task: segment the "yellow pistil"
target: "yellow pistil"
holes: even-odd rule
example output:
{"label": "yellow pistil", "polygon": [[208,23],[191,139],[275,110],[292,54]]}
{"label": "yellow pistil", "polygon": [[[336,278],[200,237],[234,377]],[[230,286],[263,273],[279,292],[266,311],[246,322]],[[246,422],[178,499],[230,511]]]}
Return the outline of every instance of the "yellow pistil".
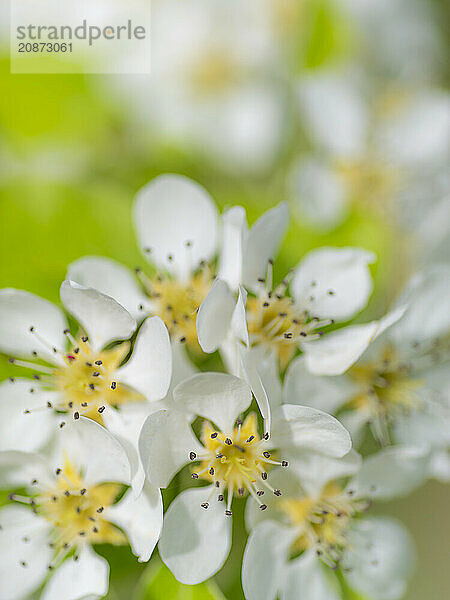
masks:
{"label": "yellow pistil", "polygon": [[54,376],[56,387],[61,393],[63,398],[63,405],[55,407],[61,410],[69,410],[76,416],[83,415],[102,423],[101,411],[103,406],[107,404],[116,407],[128,402],[134,402],[144,400],[141,395],[115,380],[115,374],[129,351],[130,347],[128,342],[112,349],[95,353],[90,345],[87,337],[82,337],[63,357],[66,366],[56,368]]}
{"label": "yellow pistil", "polygon": [[271,292],[271,263],[269,263],[270,271],[266,281],[261,281],[261,286],[258,296],[248,296],[246,307],[246,313],[250,342],[252,346],[262,345],[274,351],[279,356],[279,363],[282,370],[287,366],[297,350],[299,343],[316,339],[322,334],[315,329],[331,324],[333,320],[320,320],[312,316],[304,310],[298,308],[292,298],[286,295],[288,281],[284,280],[281,284]]}
{"label": "yellow pistil", "polygon": [[[215,430],[208,421],[203,424],[202,436],[205,452],[200,465],[192,474],[193,479],[201,478],[213,483],[217,489],[219,502],[224,500],[223,491],[227,490],[227,507],[226,514],[231,515],[231,504],[233,495],[243,496],[250,492],[262,510],[268,507],[258,499],[264,494],[263,490],[257,489],[257,482],[271,491],[278,496],[282,494],[278,490],[274,490],[267,482],[268,477],[265,464],[287,466],[287,461],[279,462],[271,459],[271,454],[266,449],[266,442],[267,436],[259,437],[257,430],[257,419],[255,413],[251,413],[241,425],[240,421],[231,434],[227,434]],[[209,503],[205,502],[202,506],[208,509]],[[190,459],[196,460],[195,453]]]}
{"label": "yellow pistil", "polygon": [[126,538],[122,531],[103,518],[105,509],[113,504],[124,486],[116,483],[103,483],[89,487],[84,484],[82,476],[66,457],[64,467],[57,470],[57,478],[54,488],[47,490],[35,499],[36,511],[54,525],[54,544],[56,552],[69,550],[76,547],[83,542],[121,544],[126,543]]}
{"label": "yellow pistil", "polygon": [[287,517],[289,524],[299,529],[299,536],[292,545],[291,552],[296,553],[315,547],[318,555],[331,566],[335,566],[339,559],[340,554],[346,544],[346,535],[351,519],[357,514],[367,509],[371,505],[365,500],[354,497],[351,493],[343,491],[340,486],[335,483],[329,483],[323,489],[318,498],[305,497],[301,498],[289,498],[280,500],[279,507],[282,513]]}
{"label": "yellow pistil", "polygon": [[400,363],[391,347],[386,347],[383,352],[380,361],[358,365],[351,368],[347,373],[361,389],[348,406],[362,409],[367,409],[386,418],[393,412],[397,410],[410,410],[418,406],[420,401],[415,391],[421,387],[423,383],[418,379],[411,378],[407,366]]}
{"label": "yellow pistil", "polygon": [[207,96],[224,92],[235,84],[240,75],[238,66],[226,52],[218,50],[214,51],[212,50],[203,54],[200,60],[196,60],[190,75],[190,81],[193,93],[199,96]]}
{"label": "yellow pistil", "polygon": [[188,345],[190,349],[199,352],[200,348],[197,337],[196,320],[198,309],[210,290],[213,280],[212,270],[206,264],[202,269],[185,282],[166,276],[159,275],[150,280],[138,270],[138,274],[153,304],[153,313],[159,316],[165,323],[172,338]]}

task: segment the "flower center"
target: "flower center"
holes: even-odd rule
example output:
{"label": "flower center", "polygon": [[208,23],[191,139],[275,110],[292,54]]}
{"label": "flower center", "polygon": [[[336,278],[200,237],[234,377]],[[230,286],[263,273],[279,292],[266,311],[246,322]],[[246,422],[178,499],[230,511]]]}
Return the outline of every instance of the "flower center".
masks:
{"label": "flower center", "polygon": [[237,66],[226,52],[217,50],[204,53],[200,60],[196,60],[193,68],[190,74],[190,81],[193,92],[201,96],[206,96],[221,93],[232,87],[239,77],[237,70]]}
{"label": "flower center", "polygon": [[138,275],[152,301],[154,314],[158,315],[165,323],[172,338],[182,343],[187,343],[192,350],[201,351],[198,343],[196,327],[196,320],[198,309],[210,290],[213,278],[212,271],[208,265],[204,265],[200,271],[192,276],[186,283],[166,276],[159,275],[150,280],[141,271],[137,270]]}
{"label": "flower center", "polygon": [[351,368],[348,373],[361,390],[349,403],[349,408],[355,408],[361,410],[369,410],[379,426],[375,432],[381,443],[388,443],[387,432],[388,421],[400,411],[405,412],[419,407],[420,399],[415,391],[422,386],[422,380],[411,378],[408,366],[399,362],[391,348],[387,347],[383,352],[381,360],[373,363],[358,365]]}
{"label": "flower center", "polygon": [[[280,490],[274,489],[268,482],[267,466],[274,465],[288,466],[287,460],[281,462],[271,459],[271,454],[267,448],[267,434],[260,440],[257,430],[257,421],[255,413],[251,413],[243,423],[239,421],[232,434],[227,435],[222,432],[214,430],[210,423],[205,422],[203,426],[202,439],[205,450],[204,455],[197,457],[194,453],[190,453],[191,460],[201,460],[200,467],[191,475],[195,479],[201,478],[211,482],[215,485],[210,497],[217,492],[219,501],[224,501],[224,492],[227,491],[227,507],[225,514],[232,515],[231,506],[233,495],[243,496],[249,493],[257,502],[261,510],[265,510],[267,506],[259,500],[265,493],[261,486],[265,488],[277,496],[281,495]],[[203,508],[208,509],[210,498],[202,504]]]}
{"label": "flower center", "polygon": [[331,567],[336,567],[340,559],[343,550],[347,544],[346,536],[352,519],[358,514],[368,509],[372,503],[364,499],[357,497],[350,491],[345,492],[335,483],[326,484],[318,500],[309,497],[282,499],[279,506],[291,526],[298,527],[300,532],[298,537],[294,542],[291,549],[293,554],[312,548],[316,549],[317,554]]}
{"label": "flower center", "polygon": [[353,201],[364,206],[379,208],[381,203],[381,207],[386,209],[386,200],[383,203],[381,199],[385,199],[394,193],[400,186],[399,173],[386,165],[376,164],[372,161],[365,161],[347,162],[341,161],[336,164],[337,173],[348,187],[350,191],[350,196]]}
{"label": "flower center", "polygon": [[[274,290],[270,292],[271,284],[262,285],[257,296],[252,296],[247,299],[246,312],[250,343],[255,346],[262,344],[275,351],[279,358],[281,370],[286,367],[296,352],[299,343],[320,338],[321,332],[316,329],[332,324],[332,320],[320,320],[312,316],[305,310],[301,310],[287,294],[288,279]],[[271,281],[271,273],[266,281]],[[262,279],[261,284],[266,283]]]}
{"label": "flower center", "polygon": [[9,498],[14,501],[30,504],[35,512],[43,517],[53,525],[50,544],[55,550],[55,563],[73,549],[77,550],[82,543],[104,543],[121,544],[126,542],[125,536],[119,529],[103,518],[105,509],[113,504],[124,487],[120,484],[114,483],[102,483],[91,487],[86,486],[81,475],[66,457],[64,467],[56,469],[56,478],[53,486],[39,489],[39,482],[33,479],[33,484],[38,486],[39,493],[32,498],[11,494]]}

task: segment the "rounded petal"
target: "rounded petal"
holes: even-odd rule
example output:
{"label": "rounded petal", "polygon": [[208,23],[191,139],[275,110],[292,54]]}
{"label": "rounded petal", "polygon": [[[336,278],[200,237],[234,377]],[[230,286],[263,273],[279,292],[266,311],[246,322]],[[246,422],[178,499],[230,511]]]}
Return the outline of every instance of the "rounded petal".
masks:
{"label": "rounded petal", "polygon": [[197,374],[177,386],[174,391],[174,400],[181,410],[193,414],[198,415],[210,420],[227,433],[231,432],[236,419],[250,405],[252,398],[252,393],[249,385],[242,379],[231,375],[215,372]]}
{"label": "rounded petal", "polygon": [[[52,409],[44,410],[47,406],[47,402],[53,402],[56,393],[42,389],[29,379],[16,379],[12,381],[5,381],[0,384],[0,450],[22,450],[26,452],[33,452],[42,447],[49,439],[56,426],[56,418]],[[34,411],[26,414],[25,410]],[[29,393],[31,388],[34,393]]]}
{"label": "rounded petal", "polygon": [[246,242],[243,265],[243,284],[252,290],[258,287],[258,278],[263,278],[266,276],[269,259],[273,258],[277,252],[282,238],[286,230],[288,224],[289,212],[287,204],[284,201],[273,208],[265,212],[254,224],[249,231]]}
{"label": "rounded petal", "polygon": [[82,471],[87,484],[95,484],[103,482],[117,482],[130,483],[131,470],[127,453],[122,445],[110,432],[93,420],[82,417],[77,421],[71,421],[62,429],[58,430],[57,448],[53,460],[60,463],[54,465],[55,469],[63,466],[63,458],[66,453],[70,458]]}
{"label": "rounded petal", "polygon": [[149,560],[160,536],[163,519],[163,507],[161,493],[158,487],[146,483],[139,496],[135,497],[132,489],[128,490],[124,497],[116,504],[108,508],[105,512],[105,518],[119,526],[127,535],[133,552],[138,558],[139,562],[145,562]]}
{"label": "rounded petal", "polygon": [[[63,331],[67,326],[67,322],[63,313],[56,305],[34,294],[22,290],[10,289],[1,289],[0,294],[0,351],[15,356],[31,357],[35,351],[40,357],[54,363],[57,357],[52,347],[56,348],[60,351],[64,351],[66,344],[66,339]],[[29,330],[34,327],[34,333]]]}
{"label": "rounded petal", "polygon": [[286,572],[282,596],[282,600],[298,600],[300,591],[300,598],[307,600],[341,600],[338,582],[334,574],[330,573],[330,569],[324,566],[313,549],[306,552],[299,558],[291,562]]}
{"label": "rounded petal", "polygon": [[277,523],[270,521],[265,521],[256,526],[251,533],[248,540],[244,555],[242,569],[242,583],[246,600],[275,600],[286,575],[289,544],[293,541],[292,531]]}
{"label": "rounded petal", "polygon": [[185,277],[190,271],[195,269],[201,261],[211,259],[216,251],[217,239],[217,226],[218,216],[217,209],[212,199],[205,189],[195,182],[183,176],[172,174],[158,176],[141,189],[136,196],[134,209],[135,225],[140,245],[144,250],[151,249],[151,256],[157,265],[176,273],[181,277]]}
{"label": "rounded petal", "polygon": [[149,299],[144,293],[132,271],[119,263],[109,258],[93,256],[87,256],[77,260],[69,265],[66,278],[83,286],[95,289],[106,295],[110,296],[127,309],[130,314],[135,318],[139,318],[143,316],[143,308],[149,308]]}
{"label": "rounded petal", "polygon": [[44,519],[34,514],[32,510],[21,506],[10,505],[0,508],[0,573],[1,589],[0,596],[2,600],[16,600],[27,596],[42,584],[48,573],[48,568],[54,552],[48,545],[50,524]]}
{"label": "rounded petal", "polygon": [[414,551],[412,542],[407,531],[400,523],[393,519],[385,517],[378,517],[356,521],[350,531],[348,549],[343,560],[343,565],[346,570],[346,578],[351,587],[360,593],[374,600],[398,600],[404,597],[407,580],[411,573],[414,563]]}
{"label": "rounded petal", "polygon": [[420,350],[420,345],[432,343],[436,339],[445,338],[450,330],[450,295],[448,291],[448,282],[450,278],[450,265],[435,265],[413,278],[398,301],[398,305],[408,305],[404,315],[392,331],[392,338],[399,345],[410,347],[418,342]]}
{"label": "rounded petal", "polygon": [[349,483],[347,487],[380,500],[388,500],[400,496],[405,496],[425,481],[430,458],[428,449],[421,447],[396,446],[383,449],[365,459],[361,469]]}
{"label": "rounded petal", "polygon": [[16,450],[0,451],[0,486],[3,488],[28,488],[33,480],[37,480],[43,487],[52,485],[54,481],[47,459],[37,453],[31,452],[24,452]]}
{"label": "rounded petal", "polygon": [[373,288],[373,284],[368,265],[376,260],[374,254],[361,248],[322,248],[309,252],[297,267],[292,284],[292,293],[297,302],[313,316],[343,321],[352,317],[366,305]]}
{"label": "rounded petal", "polygon": [[316,75],[302,81],[298,94],[300,105],[305,117],[304,122],[308,129],[313,140],[325,150],[341,157],[359,157],[365,148],[368,125],[368,118],[367,109],[363,100],[355,85],[341,77],[325,73],[320,75]]}
{"label": "rounded petal", "polygon": [[247,233],[246,213],[244,208],[240,206],[234,206],[224,213],[222,217],[223,224],[222,245],[220,253],[219,264],[218,277],[223,280],[235,291],[242,282],[242,276],[243,258],[245,238]]}
{"label": "rounded petal", "polygon": [[117,373],[117,379],[131,386],[144,395],[150,401],[156,401],[164,398],[169,388],[172,371],[172,351],[167,327],[159,317],[155,316],[145,320],[138,334],[131,358]]}
{"label": "rounded petal", "polygon": [[[254,349],[241,349],[240,353],[243,375],[250,386],[259,408],[261,415],[264,420],[264,426],[265,432],[270,432],[271,426],[271,409],[272,405],[268,395],[268,391],[276,390],[276,383],[272,382],[271,378],[266,371],[264,383],[262,377],[263,369],[258,369],[261,353],[260,348]],[[278,371],[272,371],[273,379],[278,378]]]}
{"label": "rounded petal", "polygon": [[100,349],[110,342],[115,340],[128,339],[136,328],[136,322],[126,309],[112,298],[93,289],[84,287],[66,279],[62,284],[60,292],[62,301],[66,308],[78,321],[82,325],[90,339],[90,343],[96,349]]}
{"label": "rounded petal", "polygon": [[290,466],[289,471],[294,472],[301,482],[303,487],[308,493],[308,495],[314,497],[318,495],[326,484],[335,480],[353,475],[360,470],[362,463],[362,458],[356,451],[352,450],[341,458],[335,458],[314,452],[303,452],[290,461]]}
{"label": "rounded petal", "polygon": [[211,502],[207,510],[201,507],[212,491],[211,486],[186,490],[176,497],[166,512],[159,548],[161,558],[181,583],[192,585],[202,582],[216,573],[223,565],[228,555],[231,544],[231,518],[225,515],[223,503],[215,501]]}
{"label": "rounded petal", "polygon": [[345,184],[335,171],[333,171],[332,166],[312,158],[306,158],[296,164],[289,175],[291,200],[300,222],[306,220],[321,231],[328,231],[337,227],[346,217],[348,210]]}
{"label": "rounded petal", "polygon": [[199,309],[196,322],[197,332],[199,343],[204,352],[208,353],[212,353],[219,347],[226,337],[230,330],[235,304],[234,295],[225,281],[218,278],[214,283],[211,289]]}
{"label": "rounded petal", "polygon": [[316,375],[341,375],[357,361],[373,341],[400,318],[404,314],[405,307],[400,307],[379,320],[365,324],[346,327],[326,335],[319,339],[303,344],[302,349],[305,354],[305,363],[309,371]]}
{"label": "rounded petal", "polygon": [[75,600],[92,600],[103,597],[107,593],[109,585],[109,566],[106,560],[95,553],[87,543],[82,548],[76,561],[69,557],[55,571],[44,588],[41,596],[41,600]]}
{"label": "rounded petal", "polygon": [[299,450],[303,451],[306,449],[316,451],[332,457],[342,457],[350,451],[352,445],[350,435],[337,419],[321,411],[309,407],[286,404],[280,407],[280,411],[277,419],[274,423],[272,435],[272,444],[284,450],[288,450],[291,454]]}
{"label": "rounded petal", "polygon": [[194,436],[185,414],[175,410],[161,410],[149,416],[142,427],[139,439],[139,452],[144,469],[149,481],[158,487],[165,488],[179,469],[189,461],[189,453],[193,450],[197,455],[201,453],[202,447]]}
{"label": "rounded petal", "polygon": [[355,387],[350,378],[343,376],[318,376],[311,373],[307,368],[304,356],[300,356],[291,363],[287,372],[284,385],[284,402],[290,404],[299,404],[313,407],[329,413],[333,413],[341,406],[351,399],[354,394]]}

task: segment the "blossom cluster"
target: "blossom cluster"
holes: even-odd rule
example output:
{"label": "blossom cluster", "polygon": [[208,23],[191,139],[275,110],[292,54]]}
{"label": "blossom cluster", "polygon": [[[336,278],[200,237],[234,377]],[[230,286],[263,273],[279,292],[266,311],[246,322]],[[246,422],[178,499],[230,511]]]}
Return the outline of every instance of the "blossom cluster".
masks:
{"label": "blossom cluster", "polygon": [[[232,519],[236,504],[244,503],[248,538],[242,565],[242,584],[246,600],[312,600],[341,598],[343,584],[372,600],[396,600],[403,596],[414,562],[412,543],[403,525],[390,518],[371,515],[372,503],[407,494],[428,478],[449,479],[448,343],[450,327],[448,286],[449,266],[435,264],[414,276],[388,312],[372,322],[352,323],[371,297],[373,253],[358,247],[324,247],[311,251],[278,282],[272,270],[289,221],[288,206],[281,202],[248,227],[245,209],[235,205],[220,215],[212,198],[202,186],[184,176],[168,174],[154,178],[137,193],[133,211],[138,243],[149,265],[132,271],[111,259],[88,255],[70,264],[60,290],[62,308],[25,290],[0,289],[0,349],[11,362],[11,377],[0,385],[0,484],[8,490],[10,503],[0,509],[0,600],[18,600],[42,587],[43,600],[71,600],[102,597],[108,592],[108,562],[94,550],[96,544],[128,544],[139,561],[149,561],[158,543],[160,557],[179,582],[192,585],[209,579],[223,567],[232,546]],[[175,480],[182,489],[168,507],[163,507],[162,493]],[[377,448],[363,456],[357,450],[370,432]],[[217,370],[207,370],[208,354],[215,354]]]}

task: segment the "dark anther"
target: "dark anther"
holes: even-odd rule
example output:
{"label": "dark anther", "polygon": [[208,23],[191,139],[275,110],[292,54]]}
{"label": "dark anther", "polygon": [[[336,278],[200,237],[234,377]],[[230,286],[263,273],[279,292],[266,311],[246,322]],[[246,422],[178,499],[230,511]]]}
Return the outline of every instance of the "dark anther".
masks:
{"label": "dark anther", "polygon": [[201,504],[201,507],[205,509],[208,509],[209,505],[209,503],[207,502],[205,502]]}
{"label": "dark anther", "polygon": [[100,506],[102,507],[100,507],[97,509],[97,513],[99,513],[103,512],[104,508],[105,507]]}
{"label": "dark anther", "polygon": [[66,423],[63,421],[61,423],[60,421],[59,427],[62,428],[64,427]]}
{"label": "dark anther", "polygon": [[226,438],[225,440],[225,444],[230,445],[232,445],[233,442],[232,441],[230,438]]}
{"label": "dark anther", "polygon": [[268,307],[269,306],[269,302],[265,301],[264,303],[263,301],[263,307]]}
{"label": "dark anther", "polygon": [[95,387],[93,383],[89,383],[88,386],[91,390],[95,390]]}
{"label": "dark anther", "polygon": [[258,490],[257,492],[257,496],[260,497],[264,495],[264,491],[262,490]]}
{"label": "dark anther", "polygon": [[115,390],[117,386],[116,382],[113,381],[111,384],[111,389]]}
{"label": "dark anther", "polygon": [[331,289],[327,291],[328,295],[332,296],[335,295],[335,291]]}
{"label": "dark anther", "polygon": [[70,491],[68,490],[67,489],[64,493],[66,497],[69,497],[70,495]]}
{"label": "dark anther", "polygon": [[210,475],[212,475],[213,477],[214,473],[214,467],[211,467],[209,471]]}
{"label": "dark anther", "polygon": [[261,511],[262,509],[262,511],[267,509],[267,505],[263,504],[259,507]]}
{"label": "dark anther", "polygon": [[35,327],[34,326],[30,326],[29,329],[30,332],[34,332],[35,331]]}
{"label": "dark anther", "polygon": [[224,499],[224,498],[223,494],[219,494],[218,499],[218,501],[223,501]]}
{"label": "dark anther", "polygon": [[76,354],[78,354],[80,350],[79,347],[75,347],[77,348],[74,348],[73,352]]}
{"label": "dark anther", "polygon": [[281,466],[284,467],[288,467],[289,464],[288,461],[284,460],[283,459],[282,464]]}
{"label": "dark anther", "polygon": [[264,450],[263,455],[266,458],[270,458],[271,454],[269,453],[271,452],[265,451]]}
{"label": "dark anther", "polygon": [[196,453],[194,452],[190,452],[189,456],[190,460],[195,460],[196,457]]}
{"label": "dark anther", "polygon": [[81,338],[82,342],[86,343],[88,341],[88,337],[86,336],[84,336]]}
{"label": "dark anther", "polygon": [[87,488],[83,488],[80,490],[80,494],[83,495],[85,494],[87,490],[85,489]]}
{"label": "dark anther", "polygon": [[262,437],[263,439],[267,441],[269,438],[269,434],[267,431]]}
{"label": "dark anther", "polygon": [[232,516],[232,511],[230,510],[226,510],[225,513],[225,515],[230,516]]}
{"label": "dark anther", "polygon": [[210,439],[214,439],[217,438],[218,434],[219,433],[215,432],[213,433],[212,433],[210,437],[212,438]]}
{"label": "dark anther", "polygon": [[280,490],[279,489],[275,489],[274,492],[273,492],[275,496],[279,496],[278,497],[282,495]]}
{"label": "dark anther", "polygon": [[244,488],[239,488],[238,490],[238,494],[241,496],[245,495],[244,494]]}
{"label": "dark anther", "polygon": [[49,401],[47,401],[47,406],[48,408],[52,408],[52,403]]}
{"label": "dark anther", "polygon": [[268,476],[266,472],[262,472],[261,474],[261,478],[264,480],[267,480]]}
{"label": "dark anther", "polygon": [[94,378],[95,377],[98,377],[100,374],[101,373],[97,371],[93,373]]}
{"label": "dark anther", "polygon": [[15,359],[11,357],[11,358],[8,359],[8,361],[10,364],[14,364],[15,360]]}
{"label": "dark anther", "polygon": [[77,410],[74,414],[74,419],[77,420],[80,418],[80,415],[78,411]]}
{"label": "dark anther", "polygon": [[183,336],[179,339],[180,343],[184,343],[186,341],[186,337],[184,336]]}
{"label": "dark anther", "polygon": [[57,468],[56,471],[56,475],[59,475],[62,471],[62,469],[61,468]]}
{"label": "dark anther", "polygon": [[192,479],[198,479],[199,477],[197,473],[192,473],[191,476]]}
{"label": "dark anther", "polygon": [[97,360],[96,362],[95,360],[95,364],[98,365],[102,365],[102,361],[101,360]]}
{"label": "dark anther", "polygon": [[105,408],[105,406],[102,406],[98,408],[98,411],[100,414],[104,412]]}
{"label": "dark anther", "polygon": [[91,362],[86,362],[86,364],[85,362],[86,366],[91,367],[93,366]]}

